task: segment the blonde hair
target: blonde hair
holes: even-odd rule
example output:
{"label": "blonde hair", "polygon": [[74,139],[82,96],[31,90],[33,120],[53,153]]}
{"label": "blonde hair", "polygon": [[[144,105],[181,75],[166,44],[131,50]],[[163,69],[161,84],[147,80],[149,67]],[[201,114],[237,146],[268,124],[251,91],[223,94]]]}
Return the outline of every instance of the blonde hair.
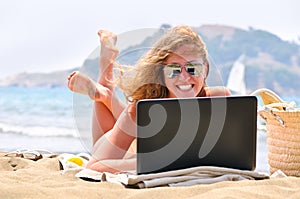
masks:
{"label": "blonde hair", "polygon": [[[183,45],[189,44],[193,44],[193,53],[198,53],[202,59],[203,63],[207,66],[206,73],[206,77],[208,74],[209,65],[208,60],[208,56],[206,46],[200,36],[191,28],[187,26],[176,26],[169,31],[160,38],[146,54],[139,60],[135,66],[129,67],[126,71],[123,67],[118,67],[119,71],[116,81],[117,86],[124,92],[126,97],[128,101],[136,101],[142,99],[165,98],[168,96],[168,90],[164,82],[163,65],[169,55]],[[206,96],[203,88],[197,96]],[[206,86],[205,79],[204,81],[204,86]]]}

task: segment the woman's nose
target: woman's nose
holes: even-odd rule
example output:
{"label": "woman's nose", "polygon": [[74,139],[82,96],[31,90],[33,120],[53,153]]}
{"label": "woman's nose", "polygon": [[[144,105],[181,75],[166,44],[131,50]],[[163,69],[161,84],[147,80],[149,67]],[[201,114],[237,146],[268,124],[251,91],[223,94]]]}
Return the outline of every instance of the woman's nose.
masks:
{"label": "woman's nose", "polygon": [[187,79],[191,77],[191,75],[187,72],[185,67],[182,67],[182,70],[179,76],[185,79]]}

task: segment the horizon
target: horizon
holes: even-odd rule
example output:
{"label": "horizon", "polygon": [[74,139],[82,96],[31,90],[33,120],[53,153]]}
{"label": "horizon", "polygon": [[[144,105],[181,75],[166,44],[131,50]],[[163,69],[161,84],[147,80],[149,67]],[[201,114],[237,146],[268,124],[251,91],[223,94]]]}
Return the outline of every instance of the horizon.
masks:
{"label": "horizon", "polygon": [[137,0],[131,0],[124,2],[118,2],[119,6],[115,6],[117,2],[99,2],[95,0],[89,0],[85,2],[66,0],[62,2],[58,0],[47,1],[29,0],[25,2],[16,0],[0,0],[0,26],[2,30],[0,40],[1,45],[0,50],[0,64],[1,70],[0,79],[24,72],[30,73],[35,72],[42,73],[70,69],[81,66],[86,58],[94,51],[99,44],[97,33],[98,29],[103,28],[114,32],[119,35],[129,31],[147,28],[158,28],[163,24],[177,25],[184,24],[194,27],[199,27],[203,25],[224,25],[247,30],[252,28],[269,32],[286,41],[294,42],[299,44],[300,30],[297,20],[300,14],[297,10],[300,2],[293,0],[288,0],[283,4],[278,0],[269,0],[263,1],[255,0],[242,2],[231,0],[220,2],[213,0],[209,2],[188,0],[183,3],[179,1],[162,1],[141,2]]}

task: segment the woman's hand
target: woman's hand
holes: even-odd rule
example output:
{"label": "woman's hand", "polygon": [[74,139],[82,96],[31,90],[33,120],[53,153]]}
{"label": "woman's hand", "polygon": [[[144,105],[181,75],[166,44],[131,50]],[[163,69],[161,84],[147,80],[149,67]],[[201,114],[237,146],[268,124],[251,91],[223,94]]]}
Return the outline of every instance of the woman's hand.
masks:
{"label": "woman's hand", "polygon": [[206,96],[210,97],[208,96],[230,96],[231,94],[228,88],[220,86],[216,86],[214,87],[206,87],[204,88],[206,95]]}

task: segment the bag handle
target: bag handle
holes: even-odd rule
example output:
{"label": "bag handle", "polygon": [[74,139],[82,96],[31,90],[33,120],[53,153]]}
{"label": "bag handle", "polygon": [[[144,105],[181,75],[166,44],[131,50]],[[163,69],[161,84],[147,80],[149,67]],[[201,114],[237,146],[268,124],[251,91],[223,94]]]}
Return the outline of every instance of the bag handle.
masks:
{"label": "bag handle", "polygon": [[295,110],[296,108],[296,103],[292,101],[293,102],[287,102],[285,101],[274,92],[269,89],[265,88],[260,88],[262,89],[258,89],[251,93],[250,95],[260,95],[261,98],[264,104],[264,107],[266,107],[269,109],[275,108],[275,109],[284,111],[291,110]]}
{"label": "bag handle", "polygon": [[280,97],[274,92],[269,89],[265,88],[260,88],[262,89],[258,89],[251,93],[250,95],[260,95],[260,97],[261,97],[264,104],[265,105],[267,105],[273,103],[280,103],[284,102],[281,97]]}
{"label": "bag handle", "polygon": [[280,116],[276,115],[273,110],[281,110],[283,111],[293,109],[297,106],[296,105],[294,102],[284,102],[281,97],[274,92],[269,89],[265,88],[261,88],[256,90],[250,94],[255,96],[258,95],[260,96],[263,102],[264,106],[259,110],[259,114],[263,119],[267,121],[268,115],[277,121],[278,121],[281,126],[285,126],[285,123]]}

